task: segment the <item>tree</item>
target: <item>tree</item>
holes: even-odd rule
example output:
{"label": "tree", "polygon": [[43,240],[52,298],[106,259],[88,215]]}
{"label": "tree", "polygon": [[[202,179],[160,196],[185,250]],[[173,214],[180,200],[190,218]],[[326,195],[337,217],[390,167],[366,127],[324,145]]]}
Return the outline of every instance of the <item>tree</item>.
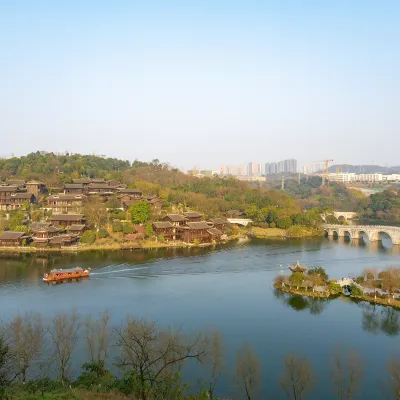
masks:
{"label": "tree", "polygon": [[93,197],[85,204],[84,209],[84,213],[87,219],[88,224],[98,232],[100,228],[106,225],[108,218],[108,212],[106,206],[103,201],[99,198]]}
{"label": "tree", "polygon": [[123,226],[123,232],[124,234],[128,234],[135,233],[136,232],[133,226],[129,223],[125,223]]}
{"label": "tree", "polygon": [[123,226],[121,222],[119,221],[114,221],[112,225],[112,228],[113,232],[122,232],[123,228]]}
{"label": "tree", "polygon": [[119,199],[116,197],[110,197],[105,204],[107,208],[112,209],[117,209],[121,207],[121,203]]}
{"label": "tree", "polygon": [[274,209],[270,209],[267,214],[266,217],[266,223],[270,224],[274,223],[275,225],[278,219],[278,214],[276,210]]}
{"label": "tree", "polygon": [[141,224],[149,220],[150,218],[151,212],[151,208],[150,204],[146,201],[140,201],[138,202],[133,204],[129,207],[129,211],[131,215],[133,225],[134,224]]}
{"label": "tree", "polygon": [[276,223],[276,226],[281,229],[287,229],[292,225],[292,221],[290,217],[282,217],[278,219]]}
{"label": "tree", "polygon": [[307,358],[293,355],[287,355],[285,359],[285,369],[283,375],[281,376],[280,383],[288,398],[295,400],[300,400],[304,399],[308,391],[309,391],[313,388],[315,379],[313,370],[309,361]]}
{"label": "tree", "polygon": [[8,386],[10,382],[9,376],[10,364],[9,366],[10,354],[9,347],[6,341],[5,336],[4,327],[1,327],[0,332],[0,395],[2,399],[4,389]]}
{"label": "tree", "polygon": [[363,375],[363,366],[356,351],[350,349],[346,352],[342,353],[339,349],[335,352],[331,369],[331,378],[335,392],[339,399],[344,400],[351,400]]}
{"label": "tree", "polygon": [[78,333],[80,325],[78,316],[74,311],[70,314],[61,314],[56,316],[52,321],[49,332],[54,348],[54,357],[58,370],[58,378],[63,383],[68,378],[72,357],[78,341]]}
{"label": "tree", "polygon": [[98,238],[100,239],[107,238],[109,235],[108,230],[104,228],[100,228],[98,232]]}
{"label": "tree", "polygon": [[[389,296],[394,294],[394,290],[400,287],[400,281],[399,276],[400,270],[392,267],[388,267],[384,272],[383,270],[381,274],[382,278],[382,288],[388,292]],[[390,303],[390,298],[389,301]]]}
{"label": "tree", "polygon": [[157,392],[168,383],[174,383],[173,377],[184,361],[190,359],[201,361],[205,355],[204,342],[200,334],[193,338],[184,335],[178,330],[160,330],[154,322],[140,321],[128,318],[125,324],[116,330],[117,340],[117,344],[121,351],[121,355],[116,362],[118,366],[125,369],[129,368],[131,376],[135,379],[135,395],[141,400],[146,400],[150,399],[152,394]]}
{"label": "tree", "polygon": [[214,393],[217,382],[221,374],[222,365],[223,361],[223,345],[221,337],[218,331],[216,330],[211,333],[207,339],[208,348],[207,355],[208,353],[207,362],[211,369],[211,373],[210,378],[208,382],[208,387],[207,389],[209,397],[212,400],[214,397]]}
{"label": "tree", "polygon": [[108,352],[110,336],[109,329],[109,314],[106,312],[101,315],[99,319],[94,320],[90,315],[84,320],[83,325],[84,336],[89,355],[89,359],[91,363],[95,363],[99,365],[106,362],[108,357]]}
{"label": "tree", "polygon": [[255,396],[258,390],[260,382],[261,369],[260,362],[256,355],[255,356],[254,350],[246,345],[243,346],[243,347],[237,350],[236,356],[235,379],[240,391],[246,400],[251,400],[256,398]]}
{"label": "tree", "polygon": [[305,277],[304,273],[300,272],[293,272],[290,277],[289,279],[291,283],[292,284],[297,287],[297,290],[300,287],[305,278]]}
{"label": "tree", "polygon": [[26,382],[28,370],[29,370],[33,363],[39,359],[44,343],[44,330],[42,320],[40,314],[26,314],[22,317],[21,315],[16,316],[12,321],[10,325],[11,342],[10,350],[13,355],[13,358],[16,365],[16,370],[22,381],[24,384]]}
{"label": "tree", "polygon": [[328,275],[323,267],[316,267],[308,270],[308,275],[317,275],[322,278],[320,279],[324,282],[328,281]]}
{"label": "tree", "polygon": [[96,238],[96,233],[92,231],[88,230],[81,235],[80,242],[86,244],[92,244],[95,242]]}
{"label": "tree", "polygon": [[363,295],[363,291],[358,285],[352,284],[350,286],[351,295],[355,297],[361,297]]}
{"label": "tree", "polygon": [[152,237],[154,234],[153,228],[151,223],[147,223],[145,228],[145,232],[147,237]]}

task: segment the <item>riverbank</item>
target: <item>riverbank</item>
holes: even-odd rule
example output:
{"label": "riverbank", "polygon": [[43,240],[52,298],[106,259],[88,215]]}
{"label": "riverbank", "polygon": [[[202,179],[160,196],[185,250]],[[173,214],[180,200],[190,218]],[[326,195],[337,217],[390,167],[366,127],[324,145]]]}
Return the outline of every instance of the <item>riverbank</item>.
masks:
{"label": "riverbank", "polygon": [[[317,292],[307,291],[303,289],[298,289],[291,287],[286,286],[282,286],[278,284],[273,284],[274,288],[282,292],[289,294],[304,296],[306,297],[332,299],[344,296],[343,293],[336,293],[331,291],[321,292]],[[393,308],[400,311],[400,301],[395,299],[384,299],[377,297],[373,297],[365,295],[359,296],[355,296],[351,295],[349,296],[352,300],[359,301],[364,301],[369,303],[373,305],[379,305]]]}
{"label": "riverbank", "polygon": [[302,238],[319,236],[323,236],[324,234],[323,230],[316,228],[309,227],[296,225],[294,225],[287,229],[273,228],[264,228],[255,226],[250,229],[249,235],[256,238],[260,239],[269,238],[280,238],[284,239],[289,238]]}
{"label": "riverbank", "polygon": [[99,251],[113,251],[147,249],[179,248],[198,248],[211,247],[219,244],[223,244],[241,239],[248,240],[248,236],[241,233],[229,236],[226,240],[219,242],[196,244],[181,242],[164,242],[149,240],[143,240],[131,243],[127,242],[111,242],[107,240],[102,240],[92,244],[80,244],[77,246],[58,248],[39,248],[26,246],[26,247],[0,247],[0,253],[21,253],[25,254],[62,253],[73,253]]}

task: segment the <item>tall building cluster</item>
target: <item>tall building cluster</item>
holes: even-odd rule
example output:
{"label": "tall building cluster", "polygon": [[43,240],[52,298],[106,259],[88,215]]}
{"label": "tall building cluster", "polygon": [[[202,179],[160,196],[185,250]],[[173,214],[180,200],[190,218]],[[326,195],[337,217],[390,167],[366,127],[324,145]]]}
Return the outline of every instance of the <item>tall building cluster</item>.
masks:
{"label": "tall building cluster", "polygon": [[246,165],[221,166],[221,175],[232,175],[238,177],[243,177],[254,178],[277,174],[286,173],[297,173],[297,160],[293,159],[288,159],[278,162],[264,163],[250,162]]}

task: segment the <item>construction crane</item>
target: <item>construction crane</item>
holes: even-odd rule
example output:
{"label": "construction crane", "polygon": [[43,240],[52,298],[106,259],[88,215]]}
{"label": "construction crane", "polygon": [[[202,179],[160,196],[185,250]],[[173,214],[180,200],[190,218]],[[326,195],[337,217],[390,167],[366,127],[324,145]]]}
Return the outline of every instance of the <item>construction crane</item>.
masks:
{"label": "construction crane", "polygon": [[315,161],[314,163],[325,163],[325,173],[323,175],[323,180],[322,185],[323,185],[327,184],[329,177],[329,162],[333,162],[335,160],[330,159],[326,159],[326,160]]}

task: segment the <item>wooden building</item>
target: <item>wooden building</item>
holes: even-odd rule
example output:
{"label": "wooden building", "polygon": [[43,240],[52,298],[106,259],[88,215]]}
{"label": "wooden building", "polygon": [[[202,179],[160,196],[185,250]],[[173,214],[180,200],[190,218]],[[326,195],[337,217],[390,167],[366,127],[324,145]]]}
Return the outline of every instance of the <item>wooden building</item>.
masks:
{"label": "wooden building", "polygon": [[183,214],[187,221],[192,222],[200,222],[202,219],[202,215],[196,212],[184,212]]}
{"label": "wooden building", "polygon": [[209,223],[211,227],[214,227],[223,232],[224,232],[227,230],[229,222],[221,218],[211,218],[206,222]]}
{"label": "wooden building", "polygon": [[89,185],[87,194],[90,195],[110,196],[118,190],[114,187],[110,187],[107,183],[103,181],[102,183],[90,183]]}
{"label": "wooden building", "polygon": [[126,197],[130,199],[130,200],[137,199],[141,199],[142,197],[142,191],[135,189],[117,188],[117,193],[121,194],[120,198]]}
{"label": "wooden building", "polygon": [[26,234],[25,232],[17,232],[7,231],[0,234],[0,246],[3,247],[18,247],[23,245],[25,240],[26,244],[31,240],[31,236]]}
{"label": "wooden building", "polygon": [[169,241],[176,240],[176,227],[172,225],[169,221],[159,221],[157,222],[153,222],[152,226],[153,228],[154,233],[157,237],[162,235],[166,241]]}
{"label": "wooden building", "polygon": [[158,215],[161,213],[162,205],[163,204],[162,200],[157,197],[149,197],[145,199],[150,203],[151,208],[154,215]]}
{"label": "wooden building", "polygon": [[0,210],[7,210],[7,208],[10,204],[11,195],[16,193],[20,191],[19,190],[17,186],[13,185],[14,186],[0,186]]}
{"label": "wooden building", "polygon": [[187,222],[186,226],[180,226],[179,229],[180,236],[183,241],[187,243],[192,243],[196,241],[200,243],[207,243],[211,242],[211,236],[208,230],[211,229],[209,225],[206,222],[203,221],[199,222]]}
{"label": "wooden building", "polygon": [[66,228],[73,225],[80,224],[78,225],[83,225],[84,223],[84,216],[80,214],[62,214],[58,215],[53,215],[50,220],[55,226],[60,227],[64,227]]}
{"label": "wooden building", "polygon": [[77,245],[77,241],[78,239],[76,236],[72,235],[60,235],[54,237],[50,239],[49,243],[50,247],[55,248],[59,248],[68,247],[72,246]]}
{"label": "wooden building", "polygon": [[81,194],[67,194],[62,193],[54,195],[47,197],[47,208],[51,209],[54,214],[76,214],[82,212],[83,206],[86,201],[87,197]]}
{"label": "wooden building", "polygon": [[75,225],[68,226],[67,229],[68,233],[77,236],[81,237],[85,229],[85,225],[83,224],[73,224]]}
{"label": "wooden building", "polygon": [[60,230],[56,227],[49,225],[45,224],[39,225],[39,224],[33,227],[31,225],[31,229],[33,233],[33,237],[32,238],[37,248],[43,248],[48,246],[50,239],[60,234]]}
{"label": "wooden building", "polygon": [[82,183],[74,183],[70,184],[65,184],[64,187],[64,193],[67,194],[83,194],[87,191]]}
{"label": "wooden building", "polygon": [[6,181],[6,185],[9,186],[16,186],[20,189],[25,189],[26,185],[26,184],[25,180],[15,179],[9,179]]}
{"label": "wooden building", "polygon": [[209,233],[210,237],[210,241],[220,241],[223,234],[224,233],[220,230],[214,227],[212,228],[210,228],[206,231]]}
{"label": "wooden building", "polygon": [[163,219],[163,221],[169,221],[172,225],[176,227],[183,226],[185,225],[187,221],[186,218],[181,215],[177,214],[167,214]]}
{"label": "wooden building", "polygon": [[26,184],[26,191],[34,196],[37,201],[39,201],[46,192],[46,186],[43,182],[37,181],[28,181]]}
{"label": "wooden building", "polygon": [[24,192],[16,192],[18,193],[13,193],[10,198],[10,202],[6,208],[8,209],[6,210],[17,210],[21,208],[26,202],[30,204],[35,203],[36,199],[34,195],[30,193]]}
{"label": "wooden building", "polygon": [[236,218],[244,216],[244,212],[239,210],[230,210],[225,213],[226,217],[231,218]]}

